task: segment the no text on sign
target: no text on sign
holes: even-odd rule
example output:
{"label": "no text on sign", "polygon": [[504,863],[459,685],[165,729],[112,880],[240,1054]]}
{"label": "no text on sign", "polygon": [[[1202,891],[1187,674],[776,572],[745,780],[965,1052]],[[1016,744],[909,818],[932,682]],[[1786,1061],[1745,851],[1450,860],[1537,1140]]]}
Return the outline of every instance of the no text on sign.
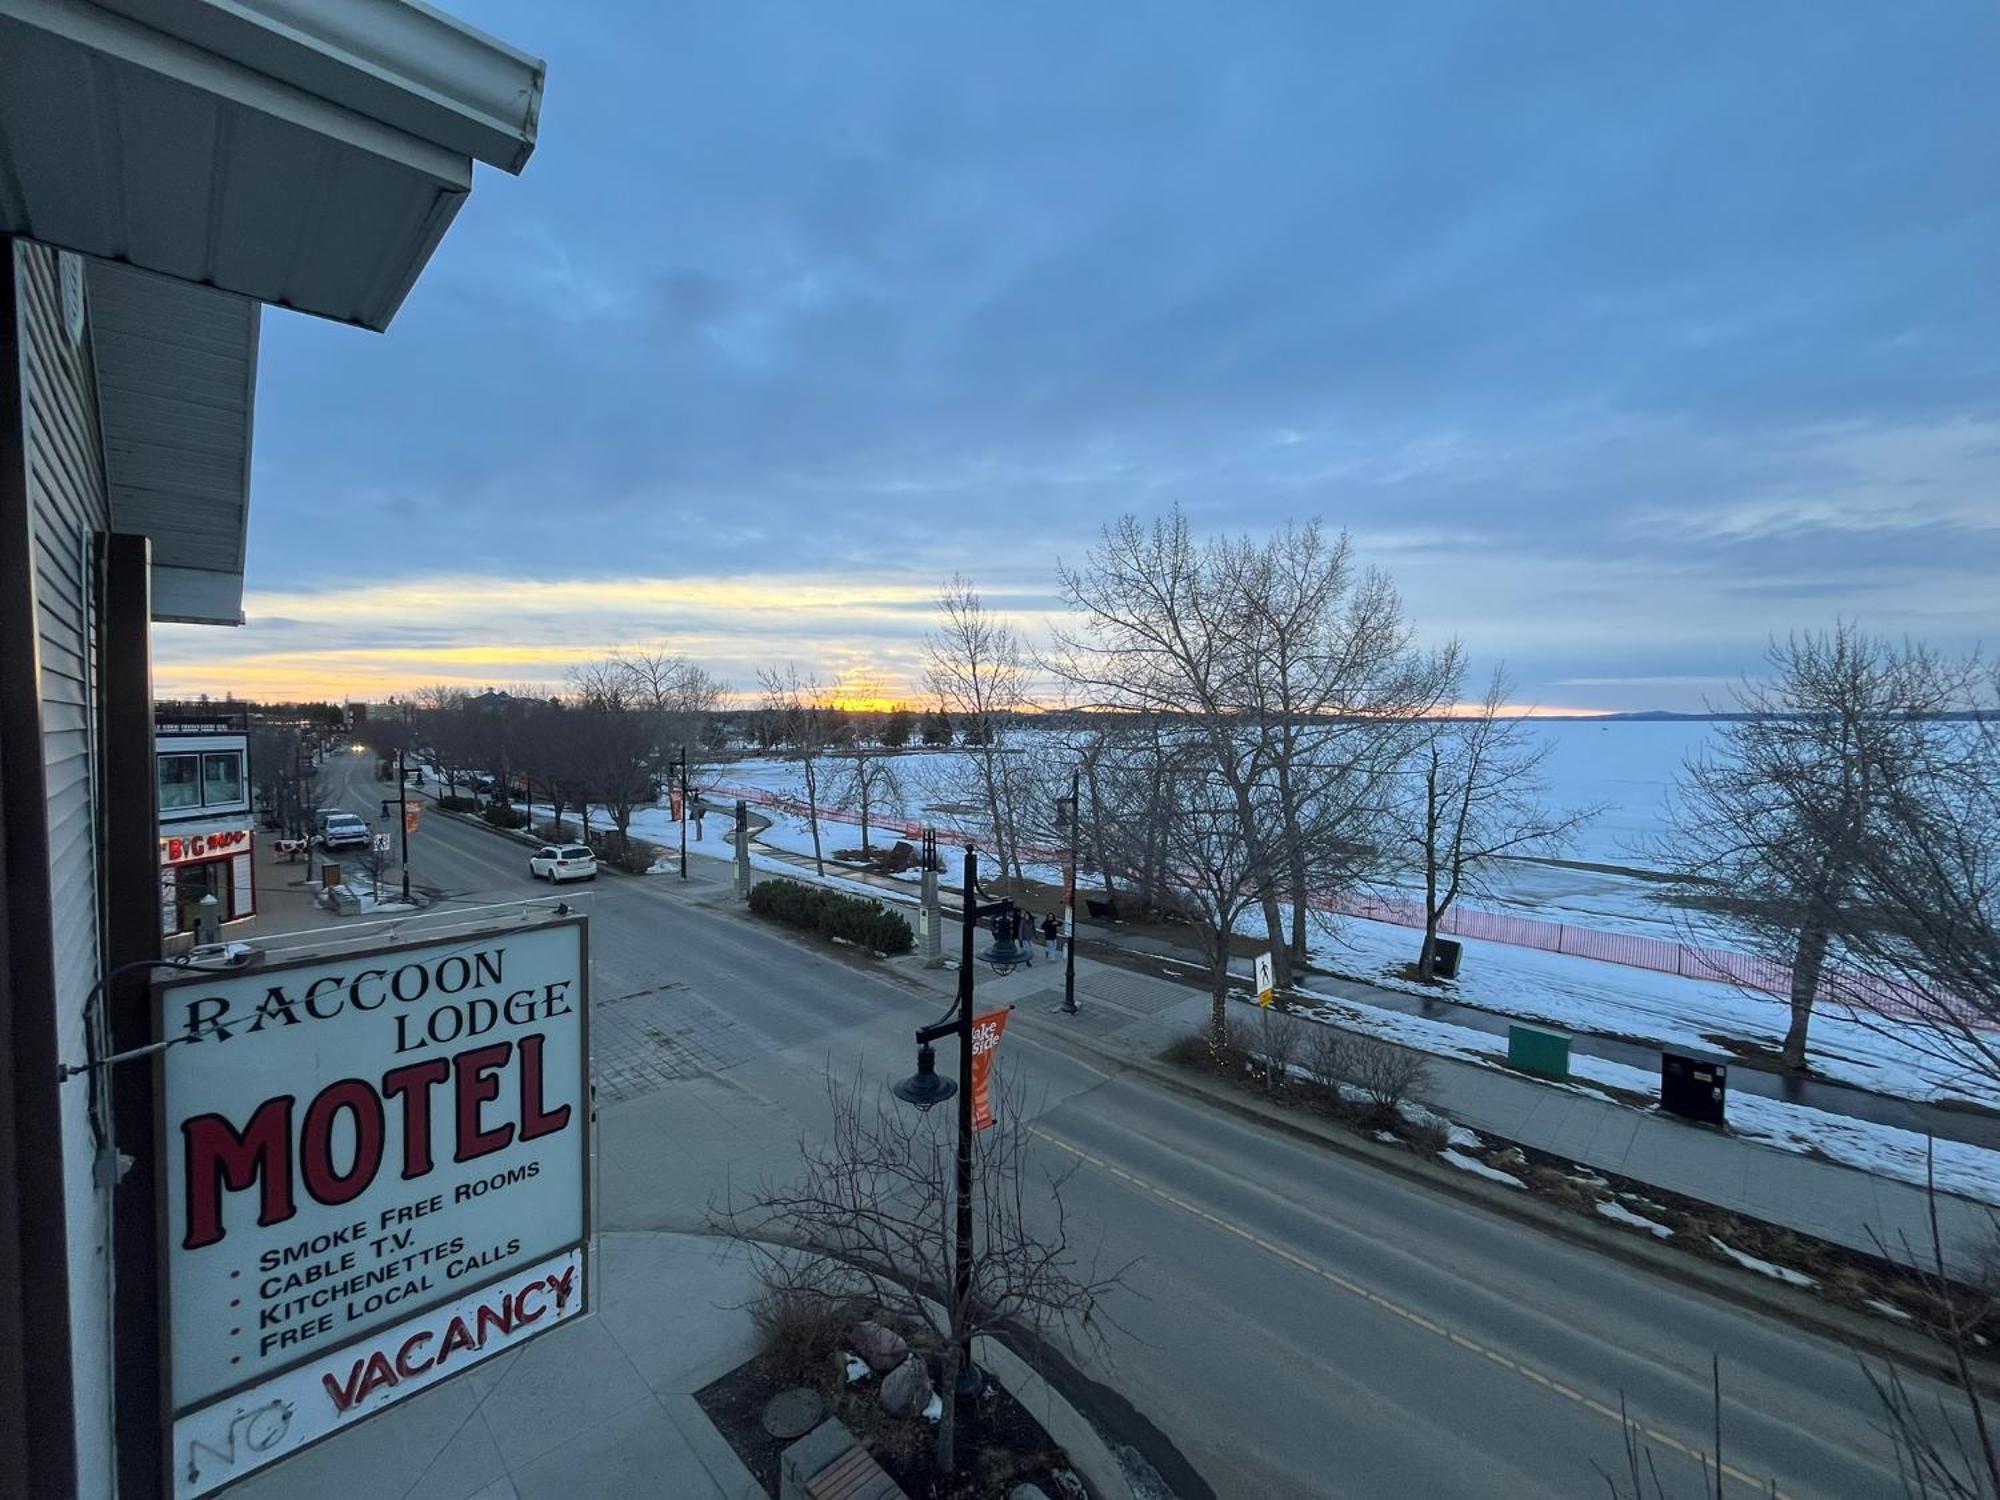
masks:
{"label": "no text on sign", "polygon": [[586,932],[581,917],[164,983],[155,993],[161,1038],[196,1037],[159,1054],[171,1475],[176,1496],[198,1497],[580,1313],[587,1305],[584,1258],[590,1235]]}
{"label": "no text on sign", "polygon": [[1274,994],[1274,966],[1273,955],[1267,951],[1257,955],[1255,959],[1255,983],[1260,1006],[1269,1006],[1272,1002]]}

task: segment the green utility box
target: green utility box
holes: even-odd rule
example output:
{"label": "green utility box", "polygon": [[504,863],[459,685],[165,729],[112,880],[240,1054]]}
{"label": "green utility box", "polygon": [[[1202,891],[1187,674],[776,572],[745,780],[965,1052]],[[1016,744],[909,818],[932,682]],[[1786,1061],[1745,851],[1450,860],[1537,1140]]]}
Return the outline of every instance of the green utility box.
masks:
{"label": "green utility box", "polygon": [[1508,1058],[1510,1066],[1522,1071],[1557,1080],[1568,1080],[1571,1035],[1548,1028],[1524,1023],[1510,1024]]}

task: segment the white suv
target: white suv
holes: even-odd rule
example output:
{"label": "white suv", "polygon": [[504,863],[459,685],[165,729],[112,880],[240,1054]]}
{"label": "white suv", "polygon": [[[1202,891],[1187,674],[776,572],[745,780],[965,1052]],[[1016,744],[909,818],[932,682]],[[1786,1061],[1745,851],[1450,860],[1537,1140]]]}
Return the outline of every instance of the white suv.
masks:
{"label": "white suv", "polygon": [[597,872],[597,865],[593,851],[585,845],[549,845],[541,848],[529,861],[531,877],[545,878],[553,882],[575,879],[594,879]]}

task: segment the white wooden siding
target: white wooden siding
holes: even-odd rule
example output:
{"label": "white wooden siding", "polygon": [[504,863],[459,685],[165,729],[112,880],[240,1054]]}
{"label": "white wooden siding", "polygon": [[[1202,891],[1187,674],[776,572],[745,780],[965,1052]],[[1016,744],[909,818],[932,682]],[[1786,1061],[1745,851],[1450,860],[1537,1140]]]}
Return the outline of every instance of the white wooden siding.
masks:
{"label": "white wooden siding", "polygon": [[[100,938],[93,719],[97,684],[96,623],[92,616],[92,537],[107,524],[103,455],[88,337],[73,343],[63,319],[57,251],[16,241],[14,267],[23,364],[24,432],[48,800],[49,867],[60,1048],[65,1059],[85,1056],[86,1000],[100,973]],[[80,1079],[64,1087],[63,1119],[80,1488],[85,1496],[110,1494],[108,1227],[92,1170],[94,1152],[87,1087]]]}

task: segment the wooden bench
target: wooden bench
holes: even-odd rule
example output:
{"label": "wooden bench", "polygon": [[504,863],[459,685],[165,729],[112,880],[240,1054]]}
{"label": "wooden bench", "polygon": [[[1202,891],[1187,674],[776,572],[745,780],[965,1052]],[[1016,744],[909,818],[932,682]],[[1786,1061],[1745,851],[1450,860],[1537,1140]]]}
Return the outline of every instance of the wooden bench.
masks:
{"label": "wooden bench", "polygon": [[781,1459],[780,1500],[907,1500],[905,1493],[837,1419],[828,1418],[811,1432],[786,1448]]}
{"label": "wooden bench", "polygon": [[810,1500],[906,1500],[905,1494],[864,1448],[857,1444],[806,1481],[805,1492]]}

